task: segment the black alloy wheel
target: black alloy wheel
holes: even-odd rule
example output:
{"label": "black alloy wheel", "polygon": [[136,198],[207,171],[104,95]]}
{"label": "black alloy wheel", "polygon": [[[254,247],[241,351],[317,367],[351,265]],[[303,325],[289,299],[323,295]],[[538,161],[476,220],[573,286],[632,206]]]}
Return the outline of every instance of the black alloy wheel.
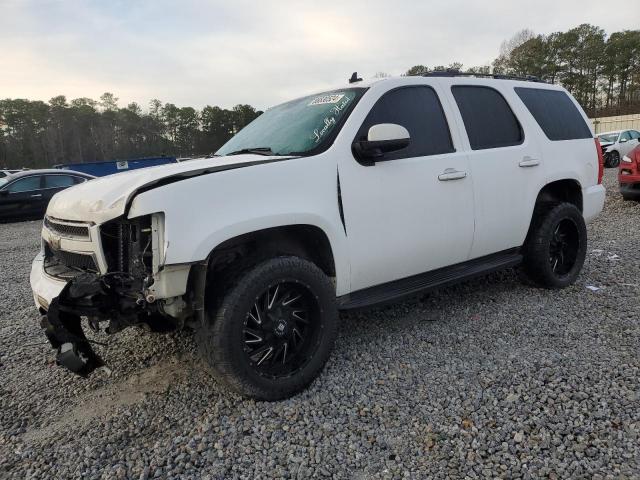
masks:
{"label": "black alloy wheel", "polygon": [[554,273],[559,276],[565,276],[572,270],[576,262],[580,245],[578,228],[572,218],[565,218],[558,223],[552,235],[549,245],[549,262]]}
{"label": "black alloy wheel", "polygon": [[282,281],[266,289],[257,297],[246,317],[243,330],[244,351],[250,364],[259,374],[269,378],[280,378],[294,374],[304,366],[314,354],[319,340],[317,319],[319,314],[317,301],[307,286],[295,281]]}
{"label": "black alloy wheel", "polygon": [[574,283],[578,278],[586,257],[587,245],[587,232],[583,214],[575,204],[564,203],[540,203],[536,205],[526,242],[522,249],[523,261],[521,272],[526,283],[548,288],[564,288]]}
{"label": "black alloy wheel", "polygon": [[310,384],[323,368],[333,348],[338,329],[338,315],[335,285],[328,275],[309,260],[293,256],[278,256],[258,262],[251,262],[244,268],[238,268],[235,273],[217,276],[218,282],[212,281],[207,291],[206,321],[198,327],[196,337],[200,349],[214,376],[225,385],[246,397],[271,401],[290,397]]}

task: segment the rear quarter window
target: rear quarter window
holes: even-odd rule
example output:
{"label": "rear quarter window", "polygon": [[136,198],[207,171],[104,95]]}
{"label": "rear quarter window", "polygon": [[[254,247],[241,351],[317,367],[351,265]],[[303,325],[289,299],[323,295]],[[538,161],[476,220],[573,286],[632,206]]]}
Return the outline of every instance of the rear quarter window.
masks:
{"label": "rear quarter window", "polygon": [[556,141],[592,138],[592,134],[577,107],[565,92],[561,91],[535,88],[515,87],[515,91],[539,125],[549,140]]}
{"label": "rear quarter window", "polygon": [[519,122],[504,97],[495,89],[483,86],[452,86],[452,92],[462,117],[472,150],[476,150],[506,147],[521,144],[524,138],[522,129]]}

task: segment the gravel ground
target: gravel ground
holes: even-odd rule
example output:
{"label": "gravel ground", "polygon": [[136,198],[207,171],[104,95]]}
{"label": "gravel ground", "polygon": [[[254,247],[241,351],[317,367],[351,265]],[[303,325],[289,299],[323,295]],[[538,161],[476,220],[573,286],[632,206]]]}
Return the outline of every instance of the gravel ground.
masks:
{"label": "gravel ground", "polygon": [[590,241],[587,263],[576,285],[559,292],[535,289],[520,285],[514,272],[506,272],[383,309],[342,316],[342,327],[335,351],[323,374],[308,390],[288,401],[269,403],[244,400],[223,390],[205,373],[188,332],[163,337],[130,330],[114,337],[96,336],[109,344],[97,349],[109,363],[113,373],[98,372],[85,381],[53,365],[53,351],[43,342],[28,283],[29,264],[38,247],[39,222],[0,225],[0,282],[3,299],[0,306],[0,478],[353,478],[538,478],[640,478],[640,299],[640,205],[620,201],[613,169],[604,178],[609,191],[604,213],[589,227]]}

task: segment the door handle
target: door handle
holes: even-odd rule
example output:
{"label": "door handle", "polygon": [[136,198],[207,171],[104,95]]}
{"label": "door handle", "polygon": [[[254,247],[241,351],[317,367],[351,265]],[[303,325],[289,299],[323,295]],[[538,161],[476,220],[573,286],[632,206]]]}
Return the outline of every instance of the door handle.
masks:
{"label": "door handle", "polygon": [[42,197],[42,194],[35,194],[31,195],[31,198],[37,198]]}
{"label": "door handle", "polygon": [[526,156],[519,162],[519,166],[524,168],[537,166],[541,163],[538,159],[527,156]]}
{"label": "door handle", "polygon": [[443,173],[438,176],[439,181],[448,181],[462,179],[466,177],[467,173],[463,171],[459,171],[452,168],[447,168]]}

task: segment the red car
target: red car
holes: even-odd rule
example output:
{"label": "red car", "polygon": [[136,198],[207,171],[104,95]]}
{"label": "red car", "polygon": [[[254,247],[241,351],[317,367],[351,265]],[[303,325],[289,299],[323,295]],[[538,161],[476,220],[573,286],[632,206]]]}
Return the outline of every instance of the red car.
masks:
{"label": "red car", "polygon": [[619,167],[619,173],[618,177],[620,186],[620,191],[624,200],[635,200],[640,201],[640,146],[638,146],[622,158]]}

